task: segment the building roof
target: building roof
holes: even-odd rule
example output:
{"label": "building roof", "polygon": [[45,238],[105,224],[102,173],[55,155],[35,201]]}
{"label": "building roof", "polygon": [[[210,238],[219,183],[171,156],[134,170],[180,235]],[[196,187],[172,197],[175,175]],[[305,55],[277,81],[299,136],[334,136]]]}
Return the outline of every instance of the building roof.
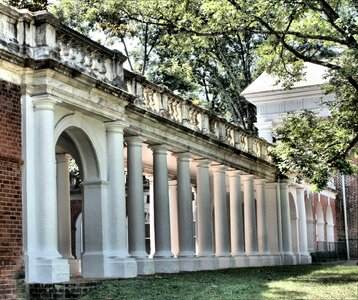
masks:
{"label": "building roof", "polygon": [[[245,95],[264,92],[284,90],[282,83],[277,84],[278,77],[264,72],[240,94]],[[324,75],[328,68],[322,66],[310,63],[304,63],[305,73],[305,78],[302,80],[295,83],[292,87],[293,89],[296,88],[312,86],[320,85],[328,82]]]}

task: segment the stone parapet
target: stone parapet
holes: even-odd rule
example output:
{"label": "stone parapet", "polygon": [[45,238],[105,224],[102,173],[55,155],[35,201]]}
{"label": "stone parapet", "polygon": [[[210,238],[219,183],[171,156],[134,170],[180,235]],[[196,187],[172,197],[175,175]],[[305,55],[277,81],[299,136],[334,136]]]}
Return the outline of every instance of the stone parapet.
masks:
{"label": "stone parapet", "polygon": [[123,62],[127,59],[121,52],[108,49],[64,25],[51,14],[45,11],[31,12],[27,10],[18,10],[0,3],[0,41],[0,49],[25,59],[32,59],[36,61],[45,60],[54,60],[81,73],[97,78],[99,80],[123,89],[125,88],[123,80]]}
{"label": "stone parapet", "polygon": [[136,97],[134,104],[139,107],[170,120],[194,131],[204,134],[210,139],[216,140],[268,162],[272,162],[269,152],[269,147],[271,144],[264,140],[237,124],[232,123],[215,115],[209,110],[194,104],[189,99],[185,99],[175,94],[165,86],[155,84],[147,80],[145,77],[124,69],[124,79],[127,85],[128,91]]}

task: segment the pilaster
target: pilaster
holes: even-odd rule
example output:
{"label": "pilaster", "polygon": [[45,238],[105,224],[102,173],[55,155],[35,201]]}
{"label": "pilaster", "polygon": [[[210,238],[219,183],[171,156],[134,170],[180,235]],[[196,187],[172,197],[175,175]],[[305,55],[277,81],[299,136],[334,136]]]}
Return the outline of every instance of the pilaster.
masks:
{"label": "pilaster", "polygon": [[26,282],[47,283],[63,282],[69,280],[69,266],[67,260],[63,259],[58,251],[58,225],[56,187],[56,174],[55,153],[54,130],[54,111],[57,100],[47,95],[33,98],[34,118],[34,151],[35,155],[34,174],[34,215],[28,215],[27,218],[34,218],[34,228],[30,229],[36,232],[35,237],[31,244],[32,249],[26,249],[25,258]]}

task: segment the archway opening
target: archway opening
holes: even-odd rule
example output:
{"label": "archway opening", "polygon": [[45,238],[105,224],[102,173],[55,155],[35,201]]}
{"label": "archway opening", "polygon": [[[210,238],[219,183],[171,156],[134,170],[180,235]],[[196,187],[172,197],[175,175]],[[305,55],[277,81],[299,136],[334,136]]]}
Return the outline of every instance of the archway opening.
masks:
{"label": "archway opening", "polygon": [[[92,144],[88,136],[83,130],[76,127],[69,127],[61,133],[57,141],[56,146],[57,176],[57,196],[58,218],[58,243],[59,251],[63,258],[68,260],[70,267],[70,274],[77,276],[82,273],[81,263],[83,254],[86,246],[84,242],[85,228],[83,215],[85,206],[84,201],[83,182],[96,180],[99,176],[98,160]],[[89,218],[87,222],[91,222],[91,218]]]}

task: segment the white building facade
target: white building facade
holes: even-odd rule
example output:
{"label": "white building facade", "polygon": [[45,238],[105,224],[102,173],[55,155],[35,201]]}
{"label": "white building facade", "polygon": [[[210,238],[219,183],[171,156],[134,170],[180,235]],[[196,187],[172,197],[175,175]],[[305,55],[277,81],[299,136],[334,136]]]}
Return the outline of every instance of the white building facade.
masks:
{"label": "white building facade", "polygon": [[[274,132],[274,128],[278,125],[282,123],[282,119],[287,113],[302,110],[309,110],[317,112],[320,117],[324,118],[329,116],[329,112],[326,104],[334,99],[334,95],[330,94],[324,94],[322,90],[322,85],[328,82],[325,76],[326,68],[309,63],[305,63],[304,70],[305,75],[303,79],[295,83],[291,89],[284,89],[282,85],[278,83],[278,77],[265,73],[261,74],[254,82],[243,91],[242,95],[257,107],[257,123],[254,124],[258,129],[260,137],[271,143],[275,143]],[[289,188],[290,212],[292,250],[295,254],[303,250],[308,260],[310,259],[307,252],[326,251],[334,250],[334,243],[337,239],[335,229],[335,204],[336,192],[333,183],[329,183],[328,188],[318,193],[312,193],[309,185],[303,182],[302,184],[290,183]],[[299,228],[307,228],[302,230]]]}

